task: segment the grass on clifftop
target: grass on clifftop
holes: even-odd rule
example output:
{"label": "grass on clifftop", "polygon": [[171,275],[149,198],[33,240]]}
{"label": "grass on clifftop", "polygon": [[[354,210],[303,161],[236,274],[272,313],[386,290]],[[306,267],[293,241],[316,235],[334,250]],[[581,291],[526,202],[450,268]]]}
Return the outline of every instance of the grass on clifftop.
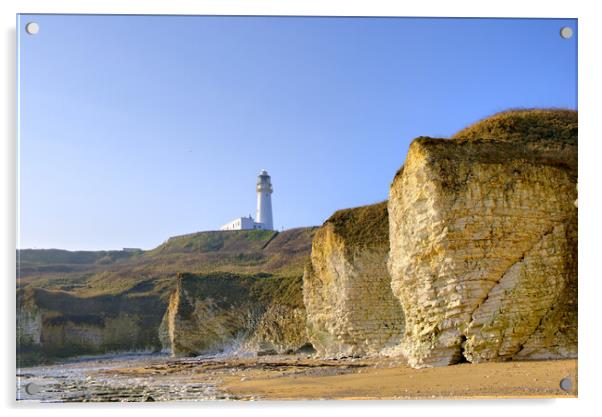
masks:
{"label": "grass on clifftop", "polygon": [[552,141],[575,145],[577,144],[578,126],[578,115],[577,111],[561,109],[518,109],[497,113],[461,130],[451,138],[456,139],[494,139],[504,141],[539,142]]}
{"label": "grass on clifftop", "polygon": [[[238,274],[268,273],[278,277],[302,276],[304,264],[309,257],[315,227],[290,229],[282,232],[263,230],[220,231],[208,231],[173,237],[152,250],[133,253],[118,251],[110,252],[79,252],[34,250],[21,251],[17,288],[36,287],[56,291],[64,291],[82,297],[90,297],[102,295],[118,295],[134,291],[139,295],[159,295],[166,298],[174,286],[174,276],[179,272],[205,273],[222,271]],[[109,263],[98,262],[110,254],[113,260]]]}
{"label": "grass on clifftop", "polygon": [[231,252],[242,251],[261,250],[263,244],[267,242],[279,233],[278,232],[269,230],[241,230],[237,231],[214,231],[202,232],[173,237],[153,250],[147,252],[145,256],[151,256],[161,254],[191,252],[216,252],[225,250]]}
{"label": "grass on clifftop", "polygon": [[264,273],[248,275],[223,272],[215,272],[206,274],[196,274],[184,273],[178,274],[178,279],[188,295],[198,299],[211,298],[222,308],[229,309],[246,302],[259,302],[265,305],[285,305],[296,308],[303,307],[302,288],[302,276],[288,277],[279,277]]}
{"label": "grass on clifftop", "polygon": [[376,204],[340,210],[336,211],[323,225],[331,224],[334,228],[336,233],[345,239],[346,243],[356,246],[389,246],[389,231],[387,201]]}

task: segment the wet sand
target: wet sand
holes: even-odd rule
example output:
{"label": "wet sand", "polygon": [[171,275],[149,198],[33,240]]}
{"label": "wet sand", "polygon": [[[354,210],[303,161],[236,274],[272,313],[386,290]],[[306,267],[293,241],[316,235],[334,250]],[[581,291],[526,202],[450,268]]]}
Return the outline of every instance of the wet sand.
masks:
{"label": "wet sand", "polygon": [[[577,360],[571,360],[465,364],[436,368],[414,369],[407,366],[403,360],[390,358],[322,360],[304,356],[270,356],[239,358],[212,357],[179,359],[151,355],[135,357],[119,357],[24,369],[19,372],[18,397],[23,400],[69,402],[74,401],[171,401],[237,400],[364,399],[530,398],[577,397]],[[32,381],[42,388],[39,394],[29,395],[24,388]],[[559,387],[562,378],[570,378],[572,386],[567,392]]]}

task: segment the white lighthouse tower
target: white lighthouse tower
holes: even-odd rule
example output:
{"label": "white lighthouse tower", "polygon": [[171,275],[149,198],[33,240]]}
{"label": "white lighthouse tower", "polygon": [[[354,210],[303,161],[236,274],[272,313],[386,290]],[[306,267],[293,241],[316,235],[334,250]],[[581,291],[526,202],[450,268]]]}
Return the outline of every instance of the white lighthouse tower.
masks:
{"label": "white lighthouse tower", "polygon": [[273,191],[271,181],[271,179],[266,170],[262,170],[258,177],[256,189],[257,195],[257,203],[256,220],[251,217],[239,217],[221,226],[219,230],[249,230],[254,229],[273,230],[273,223],[271,197]]}
{"label": "white lighthouse tower", "polygon": [[271,195],[273,191],[270,177],[265,169],[260,172],[258,177],[256,190],[257,192],[257,201],[256,222],[262,224],[262,229],[273,230],[273,221],[272,212]]}

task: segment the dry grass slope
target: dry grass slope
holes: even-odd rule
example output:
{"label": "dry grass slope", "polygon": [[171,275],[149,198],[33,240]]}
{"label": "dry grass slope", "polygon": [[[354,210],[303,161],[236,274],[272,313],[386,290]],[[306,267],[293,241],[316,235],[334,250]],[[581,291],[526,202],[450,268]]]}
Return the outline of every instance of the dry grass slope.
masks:
{"label": "dry grass slope", "polygon": [[302,306],[301,284],[304,265],[309,257],[315,227],[286,230],[282,232],[254,230],[195,233],[171,238],[153,250],[133,253],[121,251],[75,252],[56,250],[26,250],[17,252],[19,278],[17,285],[17,309],[31,312],[30,319],[41,311],[41,324],[45,332],[86,325],[91,326],[90,332],[100,332],[107,324],[126,318],[135,323],[136,335],[120,344],[102,345],[94,349],[84,346],[71,346],[69,341],[65,346],[49,348],[34,344],[20,343],[20,363],[29,364],[84,353],[100,353],[104,347],[117,350],[161,348],[157,331],[175,285],[177,273],[190,273],[197,280],[205,276],[212,277],[200,281],[209,283],[216,292],[228,292],[232,283],[246,283],[243,289],[251,292],[250,297],[266,304],[275,302],[280,305],[298,308]]}
{"label": "dry grass slope", "polygon": [[376,204],[340,210],[336,211],[324,224],[325,226],[329,224],[334,227],[334,232],[345,240],[346,244],[356,247],[373,246],[389,246],[389,229],[387,207],[387,201]]}
{"label": "dry grass slope", "polygon": [[560,109],[517,109],[502,112],[495,114],[469,126],[454,135],[452,139],[494,139],[502,141],[525,142],[561,142],[571,145],[577,145],[578,123],[578,113],[572,110]]}

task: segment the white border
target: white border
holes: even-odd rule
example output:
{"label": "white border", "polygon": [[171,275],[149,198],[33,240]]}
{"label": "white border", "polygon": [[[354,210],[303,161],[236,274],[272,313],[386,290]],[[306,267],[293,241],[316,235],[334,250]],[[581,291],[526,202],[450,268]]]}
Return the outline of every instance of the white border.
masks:
{"label": "white border", "polygon": [[[568,0],[564,1],[550,0],[546,1],[504,0],[495,2],[462,0],[441,1],[321,0],[254,1],[250,0],[162,0],[106,0],[82,1],[4,0],[0,3],[3,40],[1,67],[4,96],[0,104],[3,135],[0,168],[0,190],[2,197],[1,250],[4,291],[4,341],[1,346],[3,363],[2,392],[4,406],[12,410],[27,408],[14,405],[14,360],[15,302],[14,298],[16,189],[15,42],[16,13],[99,13],[122,14],[204,14],[392,16],[503,17],[542,17],[579,18],[579,116],[580,120],[579,201],[580,290],[579,294],[580,332],[579,400],[544,400],[442,401],[377,402],[327,402],[242,404],[238,403],[186,405],[178,404],[157,404],[127,407],[128,412],[150,415],[163,415],[173,409],[177,414],[212,415],[230,414],[233,410],[246,415],[296,415],[344,413],[346,417],[361,415],[375,411],[381,414],[419,413],[423,415],[439,415],[451,413],[486,413],[491,416],[528,412],[549,415],[574,415],[595,410],[598,393],[600,369],[598,350],[602,347],[600,340],[600,313],[596,308],[599,304],[601,275],[597,261],[601,224],[599,169],[601,153],[598,121],[601,96],[600,77],[602,69],[599,50],[602,37],[601,22],[593,1]],[[123,410],[127,408],[107,405],[97,406],[88,404],[83,406],[49,406],[49,410],[35,407],[20,411],[32,414],[65,415],[105,415],[108,409]]]}

